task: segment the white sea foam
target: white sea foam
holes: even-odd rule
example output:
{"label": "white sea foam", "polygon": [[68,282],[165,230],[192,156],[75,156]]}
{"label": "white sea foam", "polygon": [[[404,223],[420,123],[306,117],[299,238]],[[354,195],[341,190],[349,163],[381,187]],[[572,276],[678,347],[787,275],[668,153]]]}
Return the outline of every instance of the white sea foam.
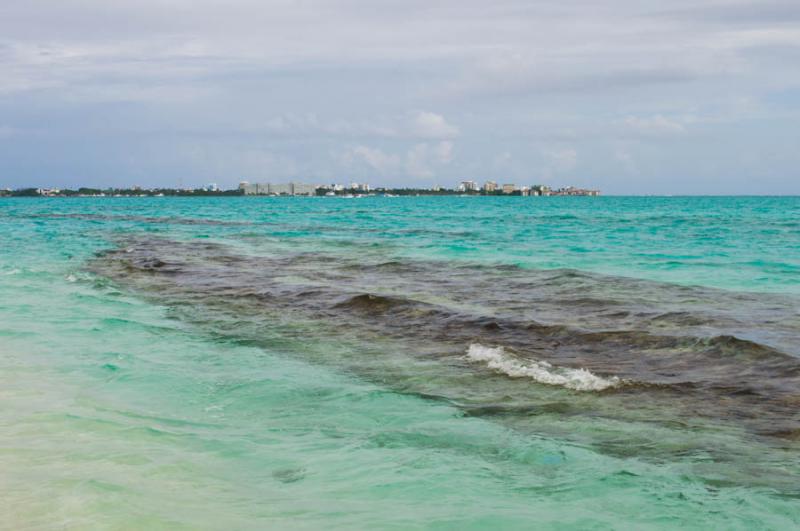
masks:
{"label": "white sea foam", "polygon": [[73,283],[80,281],[86,281],[92,278],[91,274],[84,272],[78,272],[76,273],[70,273],[65,276],[65,278],[68,282]]}
{"label": "white sea foam", "polygon": [[528,360],[524,362],[508,355],[502,347],[493,348],[474,343],[469,346],[466,356],[468,360],[479,362],[484,362],[491,369],[515,378],[530,378],[540,383],[551,385],[556,385],[579,391],[599,391],[620,385],[621,381],[618,377],[602,378],[585,369],[574,369],[554,366],[546,361],[534,360]]}

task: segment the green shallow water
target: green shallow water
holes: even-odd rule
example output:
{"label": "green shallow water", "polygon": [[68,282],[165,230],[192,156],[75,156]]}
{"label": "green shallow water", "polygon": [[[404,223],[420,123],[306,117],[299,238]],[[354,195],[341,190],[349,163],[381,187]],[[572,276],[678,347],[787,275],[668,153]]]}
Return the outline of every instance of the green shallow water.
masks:
{"label": "green shallow water", "polygon": [[[331,315],[302,308],[255,315],[252,306],[241,306],[242,316],[220,317],[231,308],[209,303],[183,289],[177,297],[105,277],[89,266],[97,254],[133,237],[216,243],[247,256],[322,255],[332,262],[371,260],[432,263],[446,276],[461,264],[513,265],[532,270],[567,268],[589,273],[709,288],[709,298],[745,294],[764,326],[745,327],[740,316],[725,332],[759,340],[792,357],[800,352],[794,331],[800,315],[800,198],[458,198],[337,198],[0,200],[0,494],[3,529],[139,529],[390,528],[402,529],[663,528],[789,529],[800,525],[797,437],[765,438],[733,419],[702,412],[691,418],[667,396],[648,395],[648,410],[624,394],[589,394],[462,366],[457,361],[412,357],[416,350],[441,348],[439,339],[414,342],[381,331],[357,314]],[[493,300],[460,300],[410,284],[395,285],[392,292],[459,309],[490,306]],[[536,413],[475,414],[470,406],[497,407],[523,400],[525,408],[544,407]],[[285,285],[313,285],[303,269],[286,269]],[[377,286],[364,276],[364,292],[388,289],[389,275]],[[788,388],[786,396],[800,405],[800,389]]]}

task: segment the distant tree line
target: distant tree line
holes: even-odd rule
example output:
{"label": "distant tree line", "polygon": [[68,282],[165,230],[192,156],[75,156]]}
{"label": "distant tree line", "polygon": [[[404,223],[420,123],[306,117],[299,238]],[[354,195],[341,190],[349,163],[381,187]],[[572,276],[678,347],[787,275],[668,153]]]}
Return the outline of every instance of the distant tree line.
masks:
{"label": "distant tree line", "polygon": [[[216,196],[243,196],[243,189],[221,190],[191,189],[157,188],[151,189],[129,188],[110,188],[102,189],[96,188],[82,187],[77,189],[43,190],[35,188],[24,188],[13,190],[0,190],[0,197],[40,197],[45,196],[68,197],[91,196],[128,196],[132,197],[141,196],[199,197]],[[324,196],[332,192],[338,196],[357,194],[392,195],[399,196],[459,196],[463,195],[486,196],[519,196],[523,194],[519,189],[509,193],[505,193],[501,190],[490,191],[480,190],[470,190],[464,191],[442,188],[438,189],[416,188],[376,188],[369,191],[361,191],[354,189],[341,189],[335,190],[329,187],[320,187],[316,189],[316,196]]]}
{"label": "distant tree line", "polygon": [[77,189],[61,189],[57,191],[45,190],[34,188],[24,188],[13,190],[0,190],[0,196],[13,197],[30,197],[53,196],[62,197],[95,196],[103,195],[108,196],[180,196],[187,197],[210,196],[239,196],[244,193],[239,189],[227,190],[183,189],[162,188],[150,189],[128,188],[111,188],[103,189],[82,187]]}
{"label": "distant tree line", "polygon": [[348,188],[337,190],[327,187],[321,187],[316,189],[316,195],[323,196],[331,192],[338,195],[366,194],[408,196],[459,196],[464,195],[487,196],[495,196],[522,195],[521,191],[517,190],[509,194],[505,193],[500,190],[489,192],[483,190],[469,191],[461,191],[454,189],[450,189],[442,188],[438,189],[418,188],[375,188],[368,192]]}

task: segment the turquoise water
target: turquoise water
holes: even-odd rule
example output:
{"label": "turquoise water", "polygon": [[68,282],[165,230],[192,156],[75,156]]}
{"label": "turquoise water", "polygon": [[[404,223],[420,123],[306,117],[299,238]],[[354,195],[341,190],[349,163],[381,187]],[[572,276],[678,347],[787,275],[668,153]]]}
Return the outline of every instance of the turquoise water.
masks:
{"label": "turquoise water", "polygon": [[420,528],[668,528],[785,529],[800,526],[800,198],[196,198],[0,199],[0,494],[3,528],[109,529]]}

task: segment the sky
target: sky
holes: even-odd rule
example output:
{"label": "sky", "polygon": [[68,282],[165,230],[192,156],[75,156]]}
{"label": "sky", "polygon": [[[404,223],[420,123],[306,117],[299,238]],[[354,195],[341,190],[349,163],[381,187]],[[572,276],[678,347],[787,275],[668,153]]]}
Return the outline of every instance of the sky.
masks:
{"label": "sky", "polygon": [[374,186],[453,186],[462,180],[591,187],[610,194],[800,194],[800,1],[794,0],[266,0],[29,0],[0,2],[0,187],[201,186],[211,182],[230,189],[242,182],[368,182]]}

